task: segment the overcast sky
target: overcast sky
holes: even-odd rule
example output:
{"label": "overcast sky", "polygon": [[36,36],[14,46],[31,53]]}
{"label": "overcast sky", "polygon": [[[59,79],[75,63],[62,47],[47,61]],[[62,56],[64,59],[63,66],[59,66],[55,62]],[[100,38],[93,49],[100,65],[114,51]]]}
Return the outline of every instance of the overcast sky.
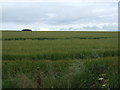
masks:
{"label": "overcast sky", "polygon": [[71,2],[73,1],[66,2],[62,1],[64,2],[8,2],[10,3],[6,2],[2,3],[2,8],[0,8],[0,18],[2,26],[0,29],[3,30],[20,30],[24,28],[29,28],[35,30],[40,30],[44,31],[51,30],[73,30],[71,31],[78,30],[85,30],[90,31],[88,30],[104,31],[119,30],[117,29],[118,27],[118,3],[116,2]]}

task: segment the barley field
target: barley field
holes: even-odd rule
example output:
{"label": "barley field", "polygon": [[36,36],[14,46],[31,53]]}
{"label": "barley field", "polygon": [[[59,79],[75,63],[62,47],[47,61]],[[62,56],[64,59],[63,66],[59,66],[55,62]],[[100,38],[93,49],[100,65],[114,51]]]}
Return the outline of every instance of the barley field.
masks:
{"label": "barley field", "polygon": [[118,62],[119,53],[118,46],[118,32],[92,32],[72,31],[2,31],[2,70],[3,68],[2,75],[3,82],[2,83],[3,88],[117,88],[119,87]]}

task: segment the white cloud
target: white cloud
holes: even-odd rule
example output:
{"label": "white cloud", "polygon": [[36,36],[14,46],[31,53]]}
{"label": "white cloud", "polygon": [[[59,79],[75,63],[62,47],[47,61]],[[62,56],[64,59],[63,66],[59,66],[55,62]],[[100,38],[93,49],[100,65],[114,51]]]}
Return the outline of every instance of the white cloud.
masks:
{"label": "white cloud", "polygon": [[53,18],[57,16],[55,13],[48,13],[48,15],[47,13],[48,17]]}
{"label": "white cloud", "polygon": [[[38,29],[41,28],[46,31],[49,30],[54,29],[58,30],[62,28],[68,30],[66,29],[71,29],[71,28],[76,30],[79,29],[85,30],[86,29],[90,30],[95,29],[95,30],[99,29],[104,30],[117,29],[117,3],[113,2],[109,3],[103,2],[97,3],[99,2],[90,3],[86,2],[79,3],[81,2],[75,3],[73,3],[72,1],[68,3],[64,2],[59,3],[57,2],[47,2],[27,3],[23,2],[19,3],[18,2],[12,3],[4,3],[3,6],[3,29],[17,29],[28,28],[40,30]],[[115,0],[111,0],[113,1]]]}

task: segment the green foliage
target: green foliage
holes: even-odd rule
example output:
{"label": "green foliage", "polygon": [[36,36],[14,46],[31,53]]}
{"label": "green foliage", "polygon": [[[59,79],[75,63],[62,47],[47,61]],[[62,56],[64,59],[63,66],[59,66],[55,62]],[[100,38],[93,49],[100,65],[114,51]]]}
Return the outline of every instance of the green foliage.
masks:
{"label": "green foliage", "polygon": [[[117,32],[37,32],[31,31],[33,32],[2,32],[2,45],[3,43],[2,50],[2,54],[3,63],[2,61],[3,71],[2,70],[3,78],[3,88],[36,88],[40,87],[43,88],[97,88],[102,88],[102,85],[106,85],[104,83],[100,84],[98,80],[100,75],[104,73],[106,74],[107,79],[109,79],[108,83],[110,88],[114,88],[118,87],[118,63],[117,59],[118,55],[118,39]],[[37,71],[37,67],[41,68],[39,69],[41,70]]]}
{"label": "green foliage", "polygon": [[[37,73],[36,72],[36,68],[39,67],[40,67],[40,71],[44,73],[43,81],[43,85],[42,87],[50,88],[54,87],[55,88],[61,88],[59,87],[68,88],[86,88],[91,88],[98,87],[100,88],[98,80],[100,74],[99,69],[100,71],[101,67],[104,67],[104,71],[107,75],[107,79],[108,78],[110,82],[109,83],[111,88],[117,88],[118,86],[118,75],[117,70],[118,72],[117,65],[117,57],[105,57],[107,58],[91,59],[83,59],[83,61],[79,60],[58,60],[60,61],[42,60],[44,61],[38,60],[34,61],[34,60],[25,60],[8,61],[10,60],[3,61],[3,87],[8,87],[12,88],[13,86],[16,87],[18,86],[16,85],[22,85],[21,87],[29,87],[33,84],[32,88],[36,87],[36,82],[37,84],[35,77]],[[22,84],[24,78],[25,78],[24,82],[28,82],[27,86],[24,84],[25,86]],[[11,79],[14,79],[13,83],[11,80]],[[22,73],[22,77],[21,75]],[[10,83],[11,81],[12,83]],[[12,84],[14,85],[11,85]]]}
{"label": "green foliage", "polygon": [[[87,33],[83,32],[3,32],[3,38],[2,36],[3,42],[3,57],[2,55],[3,60],[22,60],[26,59],[31,60],[49,60],[70,59],[79,59],[92,58],[96,58],[110,56],[117,56],[117,54],[118,46],[117,48],[118,43],[117,36],[114,36],[118,34],[116,32],[112,33],[110,32],[106,34],[107,33],[103,33],[97,32],[99,33],[93,32],[94,33],[86,32]],[[79,39],[79,37],[88,38],[86,39]],[[97,39],[95,38],[100,38],[102,39]],[[103,38],[100,37],[105,37]],[[112,38],[109,38],[110,37]],[[37,38],[39,39],[36,39]],[[69,39],[66,39],[67,38]],[[92,39],[89,39],[90,38]]]}

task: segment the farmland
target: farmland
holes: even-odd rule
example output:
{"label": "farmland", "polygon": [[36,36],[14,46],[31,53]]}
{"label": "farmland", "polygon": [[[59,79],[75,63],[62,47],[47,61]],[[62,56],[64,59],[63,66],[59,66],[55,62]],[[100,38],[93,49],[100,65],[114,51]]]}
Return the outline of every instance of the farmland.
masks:
{"label": "farmland", "polygon": [[[116,32],[87,32],[73,31],[75,32],[69,31],[51,31],[42,32],[44,31],[39,32],[35,31],[3,31],[2,34],[2,60],[3,88],[114,88],[118,87],[118,33]],[[98,80],[102,78],[104,80]]]}

